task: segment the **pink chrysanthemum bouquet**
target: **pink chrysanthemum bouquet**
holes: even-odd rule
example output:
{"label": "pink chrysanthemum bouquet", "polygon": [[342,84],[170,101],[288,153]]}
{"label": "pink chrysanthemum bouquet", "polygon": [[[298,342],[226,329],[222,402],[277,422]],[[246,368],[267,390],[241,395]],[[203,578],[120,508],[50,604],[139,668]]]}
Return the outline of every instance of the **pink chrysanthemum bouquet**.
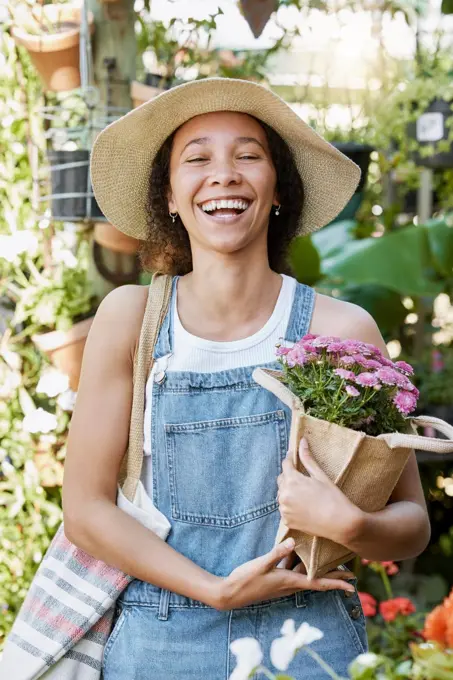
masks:
{"label": "pink chrysanthemum bouquet", "polygon": [[276,350],[283,370],[282,380],[302,401],[306,413],[314,417],[375,436],[385,432],[402,432],[407,430],[407,416],[415,410],[419,393],[408,377],[414,374],[412,367],[404,361],[393,362],[384,356],[380,350],[373,345],[353,340],[341,340],[335,337],[318,336],[310,334],[305,336],[291,348],[281,346]]}
{"label": "pink chrysanthemum bouquet", "polygon": [[[312,335],[306,335],[291,348],[281,346],[276,350],[283,370],[256,369],[253,374],[255,381],[273,393],[291,409],[291,427],[289,441],[289,452],[297,469],[305,473],[297,452],[302,436],[307,439],[312,456],[327,475],[353,503],[366,512],[374,512],[383,508],[387,503],[413,448],[440,453],[453,452],[453,427],[438,419],[426,417],[409,417],[417,405],[418,391],[409,378],[413,373],[412,367],[403,361],[391,362],[377,347],[359,341]],[[295,529],[290,529],[280,522],[276,543],[291,535],[295,541],[295,550],[305,566],[310,578],[319,577],[352,557],[350,550],[324,537],[314,536]],[[448,439],[429,438],[416,434],[416,428],[427,425],[443,433]]]}

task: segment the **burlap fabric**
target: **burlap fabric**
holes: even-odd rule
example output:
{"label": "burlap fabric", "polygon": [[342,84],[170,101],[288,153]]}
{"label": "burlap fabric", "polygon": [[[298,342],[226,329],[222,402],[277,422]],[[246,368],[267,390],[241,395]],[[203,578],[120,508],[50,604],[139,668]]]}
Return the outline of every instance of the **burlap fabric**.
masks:
{"label": "burlap fabric", "polygon": [[[388,433],[374,437],[305,414],[302,401],[281,382],[282,372],[256,368],[253,375],[255,381],[278,396],[292,410],[292,417],[289,444],[289,452],[298,470],[307,475],[300,461],[298,454],[299,443],[303,435],[307,440],[313,457],[322,469],[353,503],[366,512],[375,512],[385,507],[413,449],[442,453],[453,452],[453,427],[442,420],[423,416],[408,419],[408,432],[422,426],[431,426],[446,436],[447,440],[420,436],[416,434]],[[328,539],[314,536],[295,530],[289,530],[281,520],[276,539],[276,544],[291,536],[295,541],[295,551],[305,566],[310,579],[321,576],[354,556],[350,550]]]}

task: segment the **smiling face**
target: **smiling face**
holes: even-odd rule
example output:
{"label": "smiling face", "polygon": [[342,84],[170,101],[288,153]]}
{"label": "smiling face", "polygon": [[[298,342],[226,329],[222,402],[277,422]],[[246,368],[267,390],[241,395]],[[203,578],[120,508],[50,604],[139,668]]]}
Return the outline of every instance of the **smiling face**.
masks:
{"label": "smiling face", "polygon": [[216,112],[193,117],[176,132],[171,153],[169,211],[178,213],[189,235],[192,251],[197,248],[228,254],[240,251],[255,243],[265,244],[272,205],[279,205],[276,190],[276,173],[272,160],[265,131],[257,121],[246,114],[231,112]]}

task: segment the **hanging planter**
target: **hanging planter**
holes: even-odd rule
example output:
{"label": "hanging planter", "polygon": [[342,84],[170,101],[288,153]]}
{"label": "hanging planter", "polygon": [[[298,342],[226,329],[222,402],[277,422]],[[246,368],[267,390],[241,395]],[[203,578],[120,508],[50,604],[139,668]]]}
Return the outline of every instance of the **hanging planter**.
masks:
{"label": "hanging planter", "polygon": [[446,169],[453,168],[453,143],[449,141],[453,119],[452,103],[436,97],[416,121],[408,124],[407,129],[408,136],[417,142],[420,149],[434,150],[433,154],[425,155],[417,151],[411,155],[417,165],[433,169]]}
{"label": "hanging planter", "polygon": [[[30,55],[31,59],[43,82],[45,89],[55,91],[63,91],[70,90],[80,87],[79,54],[81,8],[72,4],[62,4],[57,3],[31,8],[26,7],[24,12],[15,11],[14,24],[11,30],[12,36],[17,44],[26,48]],[[94,29],[92,13],[87,13],[91,33]]]}
{"label": "hanging planter", "polygon": [[87,336],[94,317],[90,317],[75,324],[67,331],[53,331],[46,333],[33,335],[32,339],[37,348],[42,352],[47,355],[51,362],[63,373],[68,375],[70,388],[74,391],[77,391],[79,382],[83,353]]}
{"label": "hanging planter", "polygon": [[140,247],[140,241],[121,232],[109,222],[97,222],[94,226],[94,240],[103,247],[115,252],[133,255],[137,253]]}
{"label": "hanging planter", "polygon": [[63,150],[49,150],[47,154],[50,165],[52,196],[45,196],[42,200],[51,199],[51,214],[54,219],[64,221],[79,221],[89,219],[102,219],[103,215],[94,196],[89,176],[89,167],[90,155],[88,150],[81,149],[73,151]]}
{"label": "hanging planter", "polygon": [[[130,91],[133,107],[136,108],[141,105],[165,91],[165,88],[159,87],[138,82],[139,81],[132,81]],[[159,76],[155,76],[156,79],[159,78],[162,80]],[[147,75],[153,75],[152,73]]]}
{"label": "hanging planter", "polygon": [[350,219],[354,219],[362,203],[364,194],[364,190],[367,180],[371,154],[374,148],[368,145],[351,142],[332,142],[332,145],[357,164],[361,170],[361,176],[360,181],[353,196],[338,216],[331,222],[334,223],[343,220]]}

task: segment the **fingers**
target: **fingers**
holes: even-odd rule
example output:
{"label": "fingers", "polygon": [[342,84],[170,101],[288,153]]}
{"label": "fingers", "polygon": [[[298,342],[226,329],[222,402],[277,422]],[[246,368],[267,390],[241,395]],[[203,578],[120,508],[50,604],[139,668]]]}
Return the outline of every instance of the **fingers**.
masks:
{"label": "fingers", "polygon": [[259,571],[265,572],[279,564],[284,558],[288,557],[295,547],[294,539],[289,538],[277,545],[268,553],[256,559],[255,563]]}
{"label": "fingers", "polygon": [[329,478],[320,467],[312,456],[309,447],[308,443],[305,437],[303,437],[300,442],[298,451],[300,460],[302,464],[309,474],[310,476],[323,481],[330,480]]}

